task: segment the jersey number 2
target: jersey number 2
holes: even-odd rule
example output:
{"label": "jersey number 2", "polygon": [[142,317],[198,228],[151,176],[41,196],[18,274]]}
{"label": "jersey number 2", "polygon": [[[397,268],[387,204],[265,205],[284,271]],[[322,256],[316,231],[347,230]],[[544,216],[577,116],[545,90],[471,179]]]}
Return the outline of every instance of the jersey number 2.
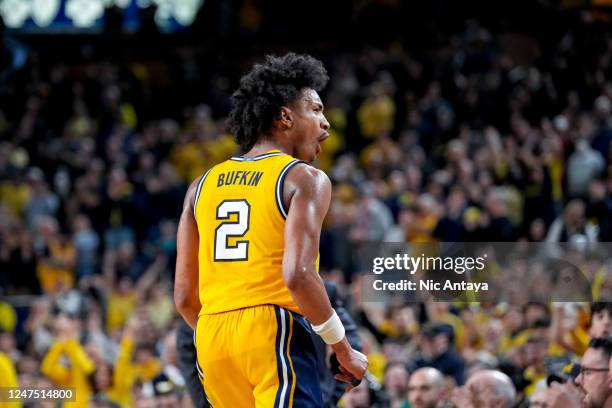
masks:
{"label": "jersey number 2", "polygon": [[[250,204],[245,200],[242,199],[238,200],[225,200],[216,208],[216,219],[223,221],[215,230],[215,238],[214,255],[215,261],[243,261],[248,260],[248,248],[249,244],[248,240],[237,240],[234,245],[229,245],[229,238],[239,238],[244,236],[249,229],[250,213]],[[229,221],[231,214],[236,214],[236,221]]]}

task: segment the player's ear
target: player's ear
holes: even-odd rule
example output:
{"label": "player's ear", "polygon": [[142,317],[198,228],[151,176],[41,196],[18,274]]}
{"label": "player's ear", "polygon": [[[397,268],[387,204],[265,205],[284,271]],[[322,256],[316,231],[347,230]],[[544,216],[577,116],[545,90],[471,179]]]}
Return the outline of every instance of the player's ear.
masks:
{"label": "player's ear", "polygon": [[280,111],[279,117],[279,121],[282,126],[290,130],[293,126],[293,113],[291,109],[287,107],[283,106]]}

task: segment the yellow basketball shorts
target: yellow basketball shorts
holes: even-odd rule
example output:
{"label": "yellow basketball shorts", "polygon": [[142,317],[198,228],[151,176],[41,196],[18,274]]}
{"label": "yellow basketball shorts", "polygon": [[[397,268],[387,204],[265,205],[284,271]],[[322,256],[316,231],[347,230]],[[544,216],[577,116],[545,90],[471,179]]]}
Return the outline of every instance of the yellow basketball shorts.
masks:
{"label": "yellow basketball shorts", "polygon": [[198,370],[208,399],[214,408],[248,408],[319,407],[323,406],[319,378],[316,351],[311,336],[312,330],[309,324],[301,315],[273,305],[262,305],[217,314],[200,316],[194,335],[194,341],[196,345]]}

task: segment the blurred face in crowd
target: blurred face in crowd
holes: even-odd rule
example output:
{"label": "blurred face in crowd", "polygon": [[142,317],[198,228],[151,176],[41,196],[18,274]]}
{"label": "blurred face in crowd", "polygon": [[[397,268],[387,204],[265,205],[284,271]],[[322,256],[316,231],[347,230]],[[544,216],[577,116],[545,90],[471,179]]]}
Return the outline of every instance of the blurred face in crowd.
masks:
{"label": "blurred face in crowd", "polygon": [[480,408],[506,408],[513,405],[516,394],[514,387],[510,379],[504,374],[498,371],[490,370],[484,370],[478,372],[471,376],[465,385],[455,390],[451,399],[455,405],[459,407],[468,406]]}
{"label": "blurred face in crowd", "polygon": [[119,248],[117,255],[117,259],[118,263],[123,264],[130,264],[133,260],[135,253],[135,248],[132,242],[123,242]]}
{"label": "blurred face in crowd", "polygon": [[388,368],[385,373],[384,380],[384,387],[388,394],[392,398],[405,398],[408,387],[408,380],[409,374],[404,364],[400,363],[397,363]]}
{"label": "blurred face in crowd", "polygon": [[410,334],[410,329],[416,324],[416,320],[414,314],[414,310],[410,307],[403,307],[396,310],[392,315],[393,324],[400,334]]}
{"label": "blurred face in crowd", "polygon": [[366,408],[370,407],[370,396],[367,381],[362,381],[361,384],[352,390],[343,397],[343,406],[346,408]]}
{"label": "blurred face in crowd", "polygon": [[524,359],[525,365],[528,367],[532,367],[540,370],[544,370],[544,360],[546,353],[548,345],[544,337],[539,337],[530,339],[523,347]]}
{"label": "blurred face in crowd", "polygon": [[291,137],[294,151],[293,156],[309,163],[311,163],[321,151],[320,143],[328,137],[327,131],[330,125],[323,113],[323,106],[320,97],[316,91],[312,89],[304,89],[302,93],[291,105],[287,110],[292,119]]}
{"label": "blurred face in crowd", "polygon": [[408,389],[408,394],[411,407],[416,408],[435,408],[442,399],[441,395],[443,391],[444,380],[442,375],[439,371],[432,368],[423,368],[415,371],[410,377]]}
{"label": "blurred face in crowd", "polygon": [[511,333],[519,329],[523,323],[523,314],[516,308],[511,307],[506,313],[503,318],[504,325],[507,331]]}
{"label": "blurred face in crowd", "polygon": [[135,408],[155,408],[157,407],[155,398],[151,397],[140,397],[136,399],[135,400]]}
{"label": "blurred face in crowd", "polygon": [[111,387],[112,383],[112,374],[111,367],[107,364],[98,365],[93,377],[94,383],[94,388],[98,391],[103,391],[107,390]]}
{"label": "blurred face in crowd", "polygon": [[592,180],[589,186],[589,196],[592,201],[599,201],[605,198],[606,194],[606,187],[604,183],[602,181],[598,180]]}
{"label": "blurred face in crowd", "polygon": [[487,197],[486,204],[486,208],[490,215],[494,217],[499,217],[505,215],[505,205],[503,199],[497,194],[492,193]]}
{"label": "blurred face in crowd", "polygon": [[546,227],[544,223],[541,219],[536,219],[531,223],[530,228],[530,239],[534,241],[540,241],[544,239],[546,234]]}
{"label": "blurred face in crowd", "polygon": [[117,290],[118,288],[118,292],[122,295],[126,295],[131,294],[133,286],[131,279],[128,277],[121,277],[119,280]]}
{"label": "blurred face in crowd", "polygon": [[157,408],[174,408],[178,406],[179,406],[179,399],[177,394],[173,392],[170,393],[161,395],[159,395],[156,399],[157,405]]}
{"label": "blurred face in crowd", "polygon": [[146,364],[150,362],[154,357],[154,353],[151,347],[147,346],[141,346],[136,349],[134,353],[134,361],[138,364]]}
{"label": "blurred face in crowd", "polygon": [[76,232],[87,230],[91,228],[91,224],[88,218],[81,214],[77,216],[76,216],[73,222],[73,231]]}
{"label": "blurred face in crowd", "polygon": [[597,338],[608,337],[612,335],[612,315],[607,309],[603,309],[593,314],[591,324],[589,331],[590,338]]}
{"label": "blurred face in crowd", "polygon": [[525,313],[525,317],[526,325],[530,327],[538,320],[543,318],[547,316],[548,312],[544,306],[539,304],[532,304],[526,307]]}
{"label": "blurred face in crowd", "polygon": [[446,352],[449,346],[449,340],[447,334],[438,334],[432,337],[427,336],[423,336],[421,342],[421,350],[424,356],[429,359],[433,359]]}
{"label": "blurred face in crowd", "polygon": [[20,359],[18,363],[18,373],[24,373],[32,375],[36,375],[38,371],[39,363],[33,356],[23,355]]}
{"label": "blurred face in crowd", "polygon": [[476,373],[466,385],[470,391],[471,399],[475,407],[489,408],[498,407],[500,408],[503,407],[503,402],[492,392],[491,388],[492,388],[488,381],[477,381],[478,376]]}
{"label": "blurred face in crowd", "polygon": [[402,345],[395,341],[385,341],[382,346],[382,352],[386,360],[389,364],[400,361],[402,361]]}
{"label": "blurred face in crowd", "polygon": [[448,197],[447,202],[448,212],[454,217],[458,217],[465,206],[466,202],[465,198],[465,194],[462,189],[458,188],[454,188],[451,192]]}
{"label": "blurred face in crowd", "polygon": [[19,384],[20,386],[25,388],[30,387],[34,387],[36,384],[36,374],[24,373],[20,373],[18,376]]}
{"label": "blurred face in crowd", "polygon": [[584,220],[584,206],[581,201],[572,201],[567,205],[564,216],[565,216],[565,221],[568,226],[576,228],[582,225]]}
{"label": "blurred face in crowd", "polygon": [[14,350],[15,346],[15,341],[14,337],[12,333],[4,332],[6,333],[0,333],[0,351],[1,351],[5,353],[10,353]]}
{"label": "blurred face in crowd", "polygon": [[591,408],[602,408],[606,406],[606,400],[608,404],[612,403],[612,390],[610,390],[610,384],[608,368],[609,368],[609,359],[605,357],[604,353],[598,349],[589,348],[582,357],[581,364],[582,369],[580,375],[576,378],[576,382],[585,394],[584,399],[584,406]]}

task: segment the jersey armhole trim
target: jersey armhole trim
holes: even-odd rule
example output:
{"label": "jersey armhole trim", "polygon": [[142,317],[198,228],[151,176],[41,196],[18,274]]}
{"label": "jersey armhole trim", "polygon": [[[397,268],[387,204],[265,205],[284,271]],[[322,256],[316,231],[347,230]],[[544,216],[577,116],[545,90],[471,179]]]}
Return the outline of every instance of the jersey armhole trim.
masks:
{"label": "jersey armhole trim", "polygon": [[276,201],[277,207],[283,219],[286,219],[288,210],[285,206],[283,202],[284,180],[289,170],[299,163],[305,163],[304,161],[296,159],[287,164],[283,169],[280,174],[277,180],[275,189],[276,195]]}
{"label": "jersey armhole trim", "polygon": [[206,178],[212,169],[209,169],[201,178],[199,182],[196,190],[194,202],[193,206],[193,210],[194,218],[196,217],[196,210],[198,201],[201,191],[204,182]]}

